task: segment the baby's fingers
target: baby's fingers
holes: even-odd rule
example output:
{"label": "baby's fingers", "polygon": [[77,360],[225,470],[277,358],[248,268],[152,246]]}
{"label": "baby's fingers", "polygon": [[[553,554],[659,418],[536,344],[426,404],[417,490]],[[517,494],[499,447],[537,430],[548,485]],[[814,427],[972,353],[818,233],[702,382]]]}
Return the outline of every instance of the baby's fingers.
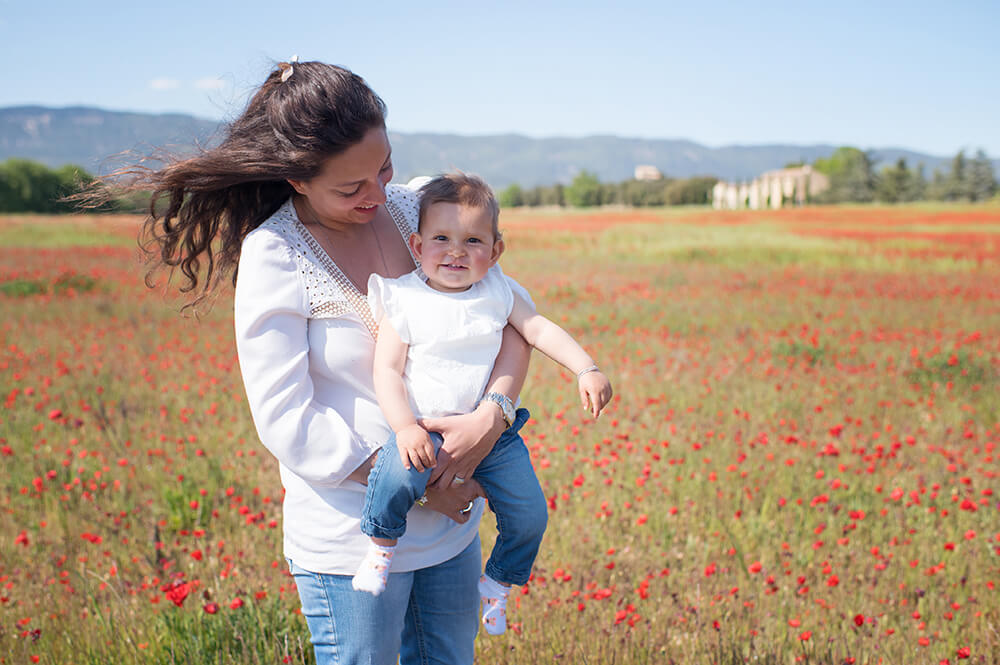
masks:
{"label": "baby's fingers", "polygon": [[434,448],[429,439],[428,439],[419,447],[420,458],[423,466],[429,469],[435,467],[436,465],[435,453]]}
{"label": "baby's fingers", "polygon": [[422,459],[422,453],[418,450],[408,450],[408,456],[413,467],[416,471],[421,472],[425,471],[425,466]]}
{"label": "baby's fingers", "polygon": [[587,388],[581,385],[579,388],[579,394],[581,401],[581,405],[584,411],[590,411],[590,396],[588,392]]}
{"label": "baby's fingers", "polygon": [[598,417],[604,404],[601,400],[599,391],[588,390],[588,395],[590,406],[590,411],[594,419]]}

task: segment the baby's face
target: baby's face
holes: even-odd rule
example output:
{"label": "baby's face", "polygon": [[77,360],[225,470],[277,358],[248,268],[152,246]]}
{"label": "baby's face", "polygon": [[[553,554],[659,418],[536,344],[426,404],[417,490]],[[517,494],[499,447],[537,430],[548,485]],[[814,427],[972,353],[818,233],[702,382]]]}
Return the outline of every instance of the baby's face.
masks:
{"label": "baby's face", "polygon": [[502,246],[493,231],[492,220],[488,210],[454,203],[435,203],[426,210],[420,232],[410,236],[411,247],[418,259],[431,287],[439,291],[450,292],[464,291],[483,278],[499,257]]}

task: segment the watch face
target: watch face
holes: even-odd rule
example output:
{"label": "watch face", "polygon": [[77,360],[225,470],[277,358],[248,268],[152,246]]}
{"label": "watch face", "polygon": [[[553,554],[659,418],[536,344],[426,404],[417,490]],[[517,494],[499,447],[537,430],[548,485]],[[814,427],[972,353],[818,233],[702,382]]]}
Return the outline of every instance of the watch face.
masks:
{"label": "watch face", "polygon": [[515,415],[511,401],[503,395],[499,393],[490,393],[485,397],[495,403],[500,407],[502,415],[508,426],[512,425]]}
{"label": "watch face", "polygon": [[509,400],[502,400],[501,406],[505,419],[508,425],[512,424],[515,417],[515,414]]}

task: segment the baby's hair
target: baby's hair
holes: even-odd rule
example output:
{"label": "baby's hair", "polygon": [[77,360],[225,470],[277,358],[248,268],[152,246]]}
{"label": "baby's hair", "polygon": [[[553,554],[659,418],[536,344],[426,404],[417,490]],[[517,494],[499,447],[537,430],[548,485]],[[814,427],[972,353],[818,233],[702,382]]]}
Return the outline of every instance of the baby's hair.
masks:
{"label": "baby's hair", "polygon": [[430,206],[436,203],[457,203],[464,206],[486,210],[490,214],[494,238],[498,241],[501,237],[498,226],[499,206],[493,192],[483,179],[475,175],[457,171],[434,177],[420,188],[421,200],[420,198],[418,232]]}

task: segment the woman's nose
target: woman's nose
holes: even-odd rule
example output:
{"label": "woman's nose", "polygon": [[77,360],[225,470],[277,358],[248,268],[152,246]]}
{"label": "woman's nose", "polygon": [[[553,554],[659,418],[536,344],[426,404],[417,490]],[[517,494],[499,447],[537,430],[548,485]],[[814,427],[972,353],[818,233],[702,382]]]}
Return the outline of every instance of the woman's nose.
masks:
{"label": "woman's nose", "polygon": [[366,201],[373,204],[380,205],[384,204],[387,199],[385,191],[385,187],[380,180],[376,180],[376,181],[366,194]]}

